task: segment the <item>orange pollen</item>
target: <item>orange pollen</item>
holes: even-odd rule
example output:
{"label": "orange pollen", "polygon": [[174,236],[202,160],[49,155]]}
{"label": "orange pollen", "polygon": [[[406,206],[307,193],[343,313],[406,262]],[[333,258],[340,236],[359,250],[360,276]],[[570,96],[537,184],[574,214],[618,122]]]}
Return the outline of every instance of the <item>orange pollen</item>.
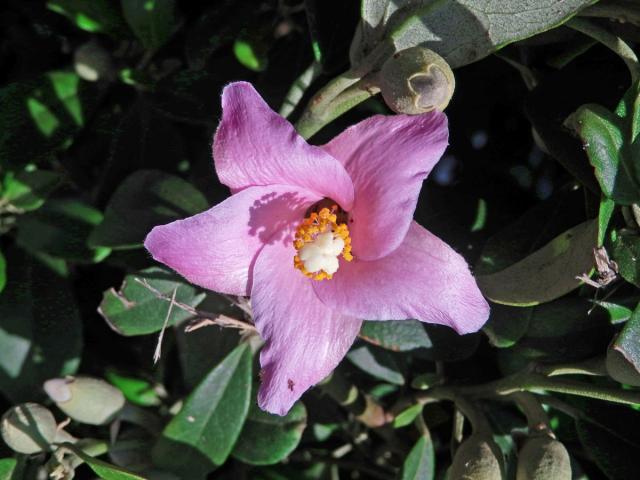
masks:
{"label": "orange pollen", "polygon": [[351,240],[347,224],[343,223],[337,224],[337,213],[338,207],[334,205],[330,208],[323,208],[318,212],[313,212],[298,225],[293,243],[296,250],[294,261],[295,268],[301,271],[305,276],[314,280],[330,280],[338,269],[338,257],[341,255],[345,261],[353,261]]}

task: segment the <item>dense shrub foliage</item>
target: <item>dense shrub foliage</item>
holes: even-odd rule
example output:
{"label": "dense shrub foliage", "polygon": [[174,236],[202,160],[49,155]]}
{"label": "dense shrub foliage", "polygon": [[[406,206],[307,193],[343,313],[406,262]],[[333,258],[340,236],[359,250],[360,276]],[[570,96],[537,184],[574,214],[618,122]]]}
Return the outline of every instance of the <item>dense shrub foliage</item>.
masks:
{"label": "dense shrub foliage", "polygon": [[[9,0],[0,6],[0,391],[1,430],[0,480],[98,478],[109,480],[158,479],[519,479],[640,479],[640,148],[640,66],[635,51],[640,41],[640,4],[629,0],[448,0],[440,2],[397,0],[224,0],[208,2],[173,0]],[[492,312],[481,331],[460,336],[450,328],[410,319],[392,322],[366,321],[349,353],[330,377],[306,392],[284,417],[269,414],[257,407],[262,341],[256,330],[249,300],[201,289],[152,259],[142,244],[151,228],[202,212],[231,195],[214,173],[210,146],[221,116],[220,95],[225,84],[246,80],[312,144],[322,145],[351,125],[377,114],[412,114],[444,108],[449,121],[449,147],[424,184],[414,218],[465,257]],[[376,175],[389,175],[402,161],[389,150],[387,163]]]}

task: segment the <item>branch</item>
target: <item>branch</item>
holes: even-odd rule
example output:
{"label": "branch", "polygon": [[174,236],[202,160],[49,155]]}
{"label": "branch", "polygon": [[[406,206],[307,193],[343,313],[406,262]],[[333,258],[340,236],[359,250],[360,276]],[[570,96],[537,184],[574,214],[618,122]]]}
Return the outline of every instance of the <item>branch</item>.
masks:
{"label": "branch", "polygon": [[[251,323],[233,318],[226,315],[211,313],[199,310],[187,304],[177,301],[173,301],[174,306],[179,308],[195,317],[193,321],[184,330],[190,332],[202,327],[210,325],[216,325],[225,328],[234,328],[246,332],[257,332],[256,327]],[[146,288],[159,299],[171,302],[172,298],[158,290],[149,284],[145,279],[141,279],[136,277],[135,280]]]}

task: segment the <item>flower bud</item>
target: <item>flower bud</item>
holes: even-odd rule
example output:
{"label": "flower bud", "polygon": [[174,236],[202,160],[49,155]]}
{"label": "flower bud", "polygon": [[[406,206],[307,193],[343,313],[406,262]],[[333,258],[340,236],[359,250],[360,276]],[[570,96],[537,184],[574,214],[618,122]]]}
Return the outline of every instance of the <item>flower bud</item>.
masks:
{"label": "flower bud", "polygon": [[417,46],[396,53],[384,62],[378,77],[378,86],[387,105],[395,112],[409,114],[419,114],[428,112],[435,109],[444,110],[452,97],[455,87],[455,79],[451,69],[444,59],[434,52],[423,47]]}
{"label": "flower bud", "polygon": [[57,426],[54,416],[48,409],[41,405],[34,403],[25,403],[13,407],[4,414],[1,421],[1,430],[2,438],[9,447],[16,452],[26,454],[33,454],[48,450],[48,446],[53,442],[56,434]]}
{"label": "flower bud", "polygon": [[45,382],[44,389],[49,396],[63,412],[76,421],[92,425],[102,425],[112,421],[124,406],[125,398],[121,391],[101,379],[86,377],[69,377],[52,379]]}
{"label": "flower bud", "polygon": [[607,372],[610,377],[620,383],[633,386],[640,386],[640,374],[621,352],[614,348],[613,344],[608,347],[606,358],[606,363],[605,363]]}
{"label": "flower bud", "polygon": [[74,68],[79,77],[87,81],[94,82],[100,80],[111,80],[115,77],[113,64],[110,56],[108,52],[96,42],[90,41],[80,46],[75,50],[73,60]]}
{"label": "flower bud", "polygon": [[499,447],[488,434],[474,433],[460,445],[454,456],[452,465],[449,470],[448,480],[499,480],[503,478],[503,456]]}
{"label": "flower bud", "polygon": [[569,455],[566,449],[562,443],[547,434],[536,434],[528,438],[519,453],[517,467],[516,480],[546,480],[550,479],[559,480],[571,480],[572,474]]}

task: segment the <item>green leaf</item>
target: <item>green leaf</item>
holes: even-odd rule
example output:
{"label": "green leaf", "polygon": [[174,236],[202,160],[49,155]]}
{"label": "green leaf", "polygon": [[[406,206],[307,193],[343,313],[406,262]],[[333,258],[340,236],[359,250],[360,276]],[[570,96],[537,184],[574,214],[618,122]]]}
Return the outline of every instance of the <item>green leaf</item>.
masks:
{"label": "green leaf", "polygon": [[348,353],[347,357],[350,361],[364,372],[374,377],[396,385],[403,385],[405,381],[394,356],[389,352],[371,345],[364,345],[353,349]]}
{"label": "green leaf", "polygon": [[598,213],[598,247],[603,246],[605,241],[608,228],[609,224],[614,212],[615,207],[615,203],[612,199],[602,198],[600,202]]}
{"label": "green leaf", "polygon": [[251,395],[251,382],[252,368],[251,351],[245,343],[237,347],[215,368],[209,374],[189,396],[179,413],[169,422],[153,451],[153,458],[157,465],[175,472],[185,478],[193,479],[201,477],[224,463],[231,452],[239,436],[248,413]]}
{"label": "green leaf", "polygon": [[239,38],[234,42],[233,49],[234,53],[238,61],[244,66],[249,69],[257,72],[264,71],[267,67],[267,58],[266,53],[260,44],[255,41],[257,39],[247,38]]}
{"label": "green leaf", "polygon": [[113,2],[106,0],[49,0],[47,3],[47,8],[66,17],[75,25],[82,30],[93,33],[105,33],[117,38],[126,33],[127,29],[123,18],[119,10]]}
{"label": "green leaf", "polygon": [[628,321],[631,317],[633,310],[625,305],[620,304],[611,302],[594,300],[594,303],[599,306],[606,310],[609,314],[609,319],[610,323],[614,325]]}
{"label": "green leaf", "polygon": [[404,462],[400,476],[401,480],[430,480],[434,479],[435,473],[435,457],[433,444],[429,436],[421,436],[411,450]]}
{"label": "green leaf", "polygon": [[394,417],[393,424],[394,428],[401,428],[410,424],[421,414],[423,409],[423,405],[418,403],[410,406],[399,413]]}
{"label": "green leaf", "polygon": [[381,321],[364,321],[360,333],[361,338],[371,343],[393,351],[408,351],[423,347],[428,348],[432,347],[432,343],[421,322],[416,320],[392,321],[391,322]]}
{"label": "green leaf", "polygon": [[[182,379],[188,389],[193,389],[210,371],[216,365],[238,345],[238,333],[232,329],[202,328],[188,332],[180,328],[174,331],[182,373]],[[241,317],[242,313],[236,307],[232,306],[229,300],[213,292],[207,292],[206,296],[198,308],[212,315],[227,315],[233,317]]]}
{"label": "green leaf", "polygon": [[0,250],[0,293],[3,291],[6,285],[7,281],[6,264],[6,260],[4,256]]}
{"label": "green leaf", "polygon": [[8,275],[11,280],[0,296],[0,391],[14,403],[40,399],[43,395],[40,385],[49,378],[74,374],[79,364],[82,347],[82,322],[69,285],[46,267],[14,248],[8,255]]}
{"label": "green leaf", "polygon": [[356,64],[379,43],[390,39],[396,52],[417,45],[421,45],[438,53],[454,68],[474,62],[513,42],[524,39],[559,26],[573,16],[582,8],[595,2],[595,0],[541,0],[532,3],[519,0],[507,0],[494,4],[472,0],[442,0],[435,2],[413,2],[409,0],[364,0],[362,4],[362,19],[351,46],[351,63]]}
{"label": "green leaf", "polygon": [[251,404],[249,413],[241,433],[231,455],[243,462],[252,465],[271,465],[279,462],[286,458],[297,446],[301,440],[302,434],[306,426],[307,414],[305,407],[301,402],[296,402],[286,416],[279,416],[270,414],[261,410],[255,401]]}
{"label": "green leaf", "polygon": [[141,247],[146,236],[154,226],[163,224],[198,213],[208,208],[208,203],[203,194],[179,177],[154,170],[140,170],[129,176],[114,193],[106,207],[104,219],[89,236],[89,245],[119,249]]}
{"label": "green leaf", "polygon": [[640,386],[640,306],[637,306],[633,312],[631,317],[622,330],[609,347],[607,351],[606,363],[607,371],[611,377],[621,383],[634,386]]}
{"label": "green leaf", "polygon": [[89,455],[71,443],[63,443],[64,447],[71,451],[86,463],[89,467],[100,479],[107,480],[146,480],[145,478],[114,465],[108,463]]}
{"label": "green leaf", "polygon": [[109,255],[111,249],[103,247],[89,248],[87,241],[90,233],[102,220],[102,213],[92,207],[77,200],[56,200],[49,201],[39,209],[20,216],[17,222],[18,232],[16,238],[18,244],[29,251],[42,253],[67,260],[82,262],[100,262]]}
{"label": "green leaf", "polygon": [[[178,279],[176,275],[160,267],[152,267],[135,274],[126,276],[119,291],[112,288],[104,292],[98,311],[114,331],[126,336],[144,335],[160,331],[165,321],[173,291],[176,290],[176,302],[195,308],[204,298],[205,294],[200,293],[192,286]],[[174,305],[167,325],[172,326],[194,315],[175,305]],[[165,297],[159,299],[158,293]]]}
{"label": "green leaf", "polygon": [[432,360],[450,361],[461,360],[470,356],[476,349],[480,335],[472,334],[460,336],[448,327],[439,325],[425,324],[416,320],[402,320],[400,321],[365,321],[360,333],[360,337],[369,343],[389,350],[401,352],[420,349],[420,355]]}
{"label": "green leaf", "polygon": [[627,281],[639,287],[640,287],[640,236],[630,233],[620,231],[613,245],[612,256],[618,266],[620,275]]}
{"label": "green leaf", "polygon": [[602,402],[591,402],[589,407],[584,416],[576,420],[576,427],[579,439],[590,456],[610,480],[624,480],[636,478],[640,478],[640,463],[629,460],[638,458],[640,454],[640,443],[638,439],[638,431],[640,431],[640,413],[628,407],[623,407]]}
{"label": "green leaf", "polygon": [[145,406],[156,406],[162,403],[152,384],[145,380],[121,374],[113,369],[107,369],[105,377],[108,381],[120,390],[128,401],[136,405]]}
{"label": "green leaf", "polygon": [[0,198],[0,203],[6,203],[12,208],[21,211],[28,211],[37,209],[44,203],[45,199],[58,185],[61,177],[58,173],[42,170],[31,170],[15,173],[9,172],[5,177],[3,183],[2,194]]}
{"label": "green leaf", "polygon": [[485,296],[496,303],[517,306],[529,306],[550,301],[566,294],[578,287],[581,283],[576,277],[591,271],[594,263],[593,250],[597,243],[598,223],[590,219],[565,232],[543,247],[522,260],[496,273],[477,277],[478,285]]}
{"label": "green leaf", "polygon": [[593,310],[593,305],[587,298],[567,297],[543,304],[531,308],[531,316],[526,334],[511,348],[505,351],[517,356],[521,359],[538,360],[548,362],[565,362],[583,359],[600,354],[605,350],[613,332],[613,328],[605,311],[601,310]]}
{"label": "green leaf", "polygon": [[539,203],[502,229],[490,237],[482,249],[482,253],[474,269],[475,275],[486,275],[495,273],[516,263],[542,247],[566,230],[575,224],[576,218],[584,215],[584,194],[580,189],[570,188],[562,188],[550,198]]}
{"label": "green leaf", "polygon": [[583,105],[564,122],[577,133],[582,140],[590,162],[595,170],[596,177],[604,194],[619,204],[629,205],[640,200],[640,191],[631,160],[624,155],[623,148],[625,140],[623,134],[623,121],[613,113],[598,105]]}
{"label": "green leaf", "polygon": [[526,334],[533,311],[531,308],[515,307],[505,305],[495,304],[491,306],[490,318],[482,329],[489,339],[490,343],[495,347],[500,348],[505,348],[513,346]]}
{"label": "green leaf", "polygon": [[124,16],[127,22],[146,50],[156,50],[165,44],[170,37],[176,27],[175,8],[175,4],[174,0],[122,0],[121,4]]}
{"label": "green leaf", "polygon": [[15,458],[2,458],[0,461],[0,480],[13,480],[13,474],[16,469],[18,463]]}
{"label": "green leaf", "polygon": [[13,167],[20,167],[29,163],[37,163],[49,158],[57,151],[69,146],[74,135],[84,126],[85,120],[91,113],[98,97],[95,85],[81,81],[75,73],[63,71],[53,71],[29,81],[9,84],[0,89],[0,155],[0,163]]}

